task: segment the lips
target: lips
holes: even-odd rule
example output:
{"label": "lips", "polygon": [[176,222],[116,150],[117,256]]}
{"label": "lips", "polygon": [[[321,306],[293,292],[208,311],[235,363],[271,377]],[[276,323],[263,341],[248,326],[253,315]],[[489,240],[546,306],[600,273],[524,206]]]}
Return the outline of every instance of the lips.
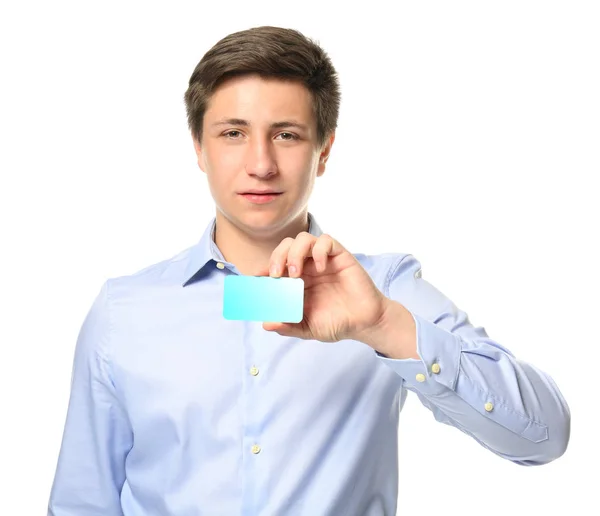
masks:
{"label": "lips", "polygon": [[283,192],[271,191],[267,191],[252,190],[244,192],[243,191],[242,195],[278,195],[282,193]]}
{"label": "lips", "polygon": [[258,194],[248,193],[244,193],[239,195],[245,199],[249,202],[253,204],[267,204],[272,202],[283,193],[264,193]]}

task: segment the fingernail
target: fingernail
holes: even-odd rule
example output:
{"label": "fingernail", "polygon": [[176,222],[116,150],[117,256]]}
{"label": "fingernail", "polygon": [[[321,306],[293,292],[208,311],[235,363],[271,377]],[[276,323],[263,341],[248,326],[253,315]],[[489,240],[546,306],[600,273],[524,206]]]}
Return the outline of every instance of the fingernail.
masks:
{"label": "fingernail", "polygon": [[277,273],[277,266],[276,264],[272,264],[270,268],[270,274],[272,275],[276,275]]}
{"label": "fingernail", "polygon": [[296,274],[297,270],[297,269],[295,265],[290,265],[288,269],[290,274]]}

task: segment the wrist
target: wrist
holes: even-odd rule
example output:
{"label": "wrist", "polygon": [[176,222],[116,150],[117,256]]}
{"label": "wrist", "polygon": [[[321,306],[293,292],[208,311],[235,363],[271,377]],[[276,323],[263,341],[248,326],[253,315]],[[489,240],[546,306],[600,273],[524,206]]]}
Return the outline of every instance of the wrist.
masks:
{"label": "wrist", "polygon": [[419,359],[416,349],[416,326],[412,314],[400,303],[385,297],[382,307],[381,315],[377,323],[363,333],[359,340],[368,345],[381,354],[389,358],[400,359],[412,358]]}

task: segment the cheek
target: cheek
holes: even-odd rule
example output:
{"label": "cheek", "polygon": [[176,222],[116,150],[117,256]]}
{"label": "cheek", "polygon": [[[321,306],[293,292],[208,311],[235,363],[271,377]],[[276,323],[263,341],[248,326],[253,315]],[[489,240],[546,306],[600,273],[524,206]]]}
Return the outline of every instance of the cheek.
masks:
{"label": "cheek", "polygon": [[235,152],[230,152],[226,150],[220,150],[214,147],[210,149],[207,148],[205,154],[205,161],[207,166],[206,175],[210,190],[215,198],[224,198],[230,194],[235,184],[235,179],[239,174],[240,168],[238,159]]}
{"label": "cheek", "polygon": [[314,153],[310,144],[305,141],[302,145],[298,145],[298,146],[290,150],[294,157],[299,160],[306,164],[311,161]]}
{"label": "cheek", "polygon": [[225,146],[219,141],[210,141],[205,147],[205,161],[211,170],[217,170],[223,173],[227,173],[228,170],[237,170],[242,159],[242,154],[241,147],[229,146]]}
{"label": "cheek", "polygon": [[240,148],[231,147],[233,148],[224,149],[218,153],[217,161],[218,159],[218,167],[225,171],[237,172],[237,171],[244,166],[243,161],[243,153]]}
{"label": "cheek", "polygon": [[290,171],[296,176],[300,176],[311,173],[315,167],[317,162],[313,150],[305,146],[299,146],[296,148],[282,149],[277,155],[277,161],[281,169]]}
{"label": "cheek", "polygon": [[229,189],[233,186],[232,174],[227,174],[222,170],[217,167],[215,168],[211,168],[207,175],[207,179],[211,189],[215,194],[221,194],[225,192],[225,190]]}

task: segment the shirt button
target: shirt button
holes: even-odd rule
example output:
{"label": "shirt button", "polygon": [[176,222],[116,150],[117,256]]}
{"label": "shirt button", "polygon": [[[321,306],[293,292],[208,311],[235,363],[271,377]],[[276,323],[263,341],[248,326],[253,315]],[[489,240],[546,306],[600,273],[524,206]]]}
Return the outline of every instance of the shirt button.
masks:
{"label": "shirt button", "polygon": [[220,269],[224,269],[225,267],[225,265],[223,263],[219,262],[217,262],[216,267]]}
{"label": "shirt button", "polygon": [[258,368],[253,366],[250,370],[250,374],[254,376],[257,376],[259,372],[259,370]]}
{"label": "shirt button", "polygon": [[493,409],[493,404],[491,402],[487,402],[484,407],[487,412],[491,412]]}
{"label": "shirt button", "polygon": [[432,363],[431,371],[435,374],[439,374],[441,369],[438,363],[434,363],[433,365]]}
{"label": "shirt button", "polygon": [[420,373],[416,375],[416,380],[419,382],[424,382],[426,378],[424,374]]}
{"label": "shirt button", "polygon": [[252,453],[254,454],[258,454],[261,450],[260,446],[258,445],[253,445],[251,449]]}

